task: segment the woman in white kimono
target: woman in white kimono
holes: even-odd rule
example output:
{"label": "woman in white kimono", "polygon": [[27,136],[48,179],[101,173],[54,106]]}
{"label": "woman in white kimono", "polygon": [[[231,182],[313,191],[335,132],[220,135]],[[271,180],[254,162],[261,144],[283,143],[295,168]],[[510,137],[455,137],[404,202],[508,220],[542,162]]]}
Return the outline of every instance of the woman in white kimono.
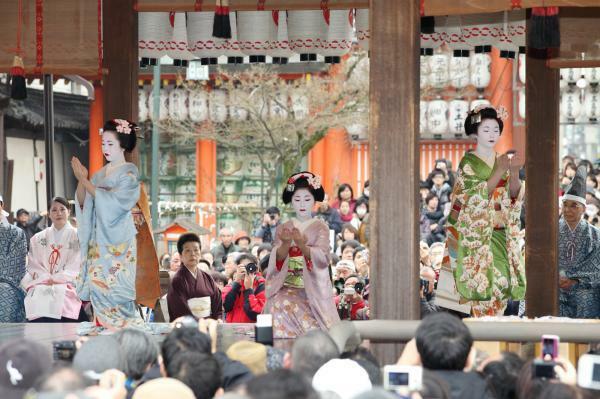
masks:
{"label": "woman in white kimono", "polygon": [[81,301],[78,297],[75,287],[75,280],[80,271],[82,262],[77,231],[68,221],[70,215],[68,202],[64,198],[55,197],[50,204],[49,217],[53,225],[36,234],[31,238],[28,259],[27,272],[21,283],[27,294],[24,301],[27,319],[31,322],[75,322],[87,320]]}

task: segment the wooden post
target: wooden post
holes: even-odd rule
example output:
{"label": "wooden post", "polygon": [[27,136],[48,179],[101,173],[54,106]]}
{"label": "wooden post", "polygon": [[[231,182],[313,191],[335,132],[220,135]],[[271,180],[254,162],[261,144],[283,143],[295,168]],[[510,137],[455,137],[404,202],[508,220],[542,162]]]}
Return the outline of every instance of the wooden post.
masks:
{"label": "wooden post", "polygon": [[[138,101],[137,97],[138,83],[138,22],[137,13],[134,9],[135,0],[103,0],[103,40],[104,68],[108,70],[108,74],[103,78],[104,86],[104,118],[108,119],[121,118],[133,121],[138,121]],[[130,161],[138,164],[138,153],[137,149],[131,154]]]}
{"label": "wooden post", "polygon": [[6,151],[6,140],[4,126],[4,111],[0,109],[0,195],[3,195],[6,188],[6,166],[7,162]]}
{"label": "wooden post", "polygon": [[559,70],[547,68],[546,60],[534,58],[528,54],[526,61],[526,208],[526,272],[528,284],[526,298],[527,316],[534,317],[558,314],[558,193],[558,174],[559,116]]}
{"label": "wooden post", "polygon": [[[419,282],[418,278],[419,256],[418,202],[419,162],[418,140],[419,134],[419,40],[420,23],[418,2],[411,0],[381,0],[371,2],[370,23],[371,30],[370,59],[370,127],[372,170],[371,230],[372,234],[370,245],[372,252],[371,319],[419,319]],[[379,359],[385,363],[396,362],[400,345],[378,345],[376,349]]]}

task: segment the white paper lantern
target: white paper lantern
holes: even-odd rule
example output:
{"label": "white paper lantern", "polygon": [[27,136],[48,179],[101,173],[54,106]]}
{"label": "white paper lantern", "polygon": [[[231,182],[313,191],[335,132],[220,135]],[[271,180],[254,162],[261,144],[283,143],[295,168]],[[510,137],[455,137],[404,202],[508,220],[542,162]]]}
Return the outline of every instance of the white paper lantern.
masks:
{"label": "white paper lantern", "polygon": [[179,121],[183,121],[187,119],[189,114],[188,107],[188,90],[180,88],[172,89],[169,95],[169,117],[173,120]]}
{"label": "white paper lantern", "polygon": [[147,91],[143,89],[139,89],[138,92],[138,106],[139,120],[140,122],[144,122],[149,119],[148,98],[148,93]]}
{"label": "white paper lantern", "polygon": [[421,135],[427,133],[427,126],[428,116],[427,118],[428,102],[421,99],[420,104],[420,122],[419,126]]}
{"label": "white paper lantern", "polygon": [[464,134],[464,123],[469,110],[469,105],[468,101],[461,99],[455,99],[449,102],[449,111],[448,115],[449,131],[450,133],[455,135],[460,134]]}
{"label": "white paper lantern", "polygon": [[282,58],[286,59],[294,55],[294,53],[290,47],[288,31],[287,16],[287,11],[273,11],[273,17],[274,21],[277,26],[277,31],[276,40],[272,48],[268,51],[268,55],[274,58]]}
{"label": "white paper lantern", "polygon": [[321,47],[322,43],[325,39],[327,34],[327,25],[324,16],[324,10],[304,10],[300,11],[288,11],[288,35],[290,47],[294,52],[301,54],[316,54]]}
{"label": "white paper lantern", "polygon": [[197,123],[205,121],[208,119],[208,96],[207,92],[198,90],[193,90],[189,95],[188,102],[189,110],[189,114],[190,120]]}
{"label": "white paper lantern", "polygon": [[489,106],[491,105],[490,101],[489,101],[481,96],[478,97],[478,98],[470,102],[469,109],[471,111],[478,107],[483,106]]}
{"label": "white paper lantern", "polygon": [[214,12],[187,12],[188,24],[187,23],[188,46],[189,50],[198,58],[217,58],[225,53],[226,47],[226,40],[212,37],[214,16]]}
{"label": "white paper lantern", "polygon": [[171,41],[170,39],[167,46],[168,48],[167,55],[175,60],[190,60],[194,59],[194,55],[188,50],[188,44],[186,20],[186,13],[182,12],[174,14],[174,23]]}
{"label": "white paper lantern", "polygon": [[241,51],[250,56],[259,55],[267,56],[270,49],[271,51],[276,44],[277,34],[277,26],[273,18],[273,12],[269,11],[237,11],[237,18],[238,37]]}
{"label": "white paper lantern", "polygon": [[585,79],[589,84],[596,84],[600,83],[600,68],[596,67],[597,68],[583,68],[582,67],[581,72]]}
{"label": "white paper lantern", "polygon": [[449,85],[458,89],[467,87],[470,83],[470,75],[469,71],[470,67],[470,58],[466,57],[450,57],[449,78]]}
{"label": "white paper lantern", "polygon": [[471,78],[471,84],[480,89],[484,89],[490,84],[491,78],[491,58],[489,54],[483,53],[473,54],[471,58],[471,64],[470,68]]}
{"label": "white paper lantern", "polygon": [[490,46],[494,44],[499,36],[503,19],[503,13],[487,13],[485,14],[466,14],[461,17],[462,23],[462,33],[465,41],[474,47],[477,46]]}
{"label": "white paper lantern", "polygon": [[370,32],[369,23],[369,9],[356,9],[356,35],[360,48],[366,51],[369,51]]}
{"label": "white paper lantern", "polygon": [[291,94],[290,98],[291,102],[291,107],[294,113],[294,118],[297,120],[303,120],[309,116],[309,106],[310,106],[308,97],[298,92],[296,92]]}
{"label": "white paper lantern", "polygon": [[448,130],[448,120],[447,116],[448,110],[448,103],[442,99],[438,98],[429,102],[427,109],[427,128],[429,133],[434,134],[445,134]]}
{"label": "white paper lantern", "polygon": [[217,89],[210,92],[209,99],[209,116],[211,121],[218,123],[224,123],[227,119],[228,112],[227,101],[227,94],[225,90]]}
{"label": "white paper lantern", "polygon": [[560,107],[561,115],[568,120],[575,120],[581,114],[582,106],[580,95],[578,90],[574,91],[569,91],[563,92]]}
{"label": "white paper lantern", "polygon": [[449,57],[445,54],[436,54],[428,58],[429,60],[430,73],[428,81],[430,85],[435,88],[443,88],[447,86],[449,78]]}
{"label": "white paper lantern", "polygon": [[584,101],[584,108],[585,116],[590,120],[596,120],[600,119],[600,93],[597,87],[588,87],[585,92]]}
{"label": "white paper lantern", "polygon": [[288,106],[288,97],[287,93],[278,93],[274,98],[270,100],[270,104],[269,113],[270,117],[274,119],[283,119],[287,118],[288,114],[287,108]]}
{"label": "white paper lantern", "polygon": [[472,45],[465,40],[461,26],[461,17],[456,15],[452,15],[444,17],[435,17],[435,31],[439,33],[441,37],[451,50],[463,50],[467,51],[472,50]]}
{"label": "white paper lantern", "polygon": [[520,118],[524,120],[526,117],[526,95],[525,88],[520,88],[519,90],[518,105],[518,111]]}
{"label": "white paper lantern", "polygon": [[564,80],[568,83],[575,83],[580,79],[582,74],[580,68],[567,68],[565,69],[561,69],[560,73]]}
{"label": "white paper lantern", "polygon": [[319,54],[325,57],[340,57],[348,53],[352,46],[353,24],[353,10],[329,10],[329,24],[328,22],[325,38],[321,43],[320,49],[318,51]]}
{"label": "white paper lantern", "polygon": [[239,121],[243,121],[247,120],[249,114],[248,110],[239,106],[237,100],[244,99],[244,101],[240,101],[240,103],[244,103],[248,95],[249,94],[241,89],[236,89],[230,92],[229,91],[228,99],[229,111],[229,115],[232,120]]}
{"label": "white paper lantern", "polygon": [[429,57],[421,56],[420,57],[420,89],[424,89],[428,86],[429,82],[429,76],[431,72],[431,69],[429,63]]}
{"label": "white paper lantern", "polygon": [[143,12],[138,14],[138,39],[139,57],[159,59],[163,56],[167,54],[168,44],[172,37],[173,33],[173,27],[171,26],[168,12]]}
{"label": "white paper lantern", "polygon": [[519,79],[522,84],[526,84],[526,55],[524,54],[519,54],[519,60],[518,73]]}
{"label": "white paper lantern", "polygon": [[[159,101],[160,104],[159,109],[159,121],[166,121],[169,117],[169,91],[166,87],[160,90]],[[154,114],[154,96],[152,91],[149,97],[149,102],[150,116],[153,121],[157,120]]]}

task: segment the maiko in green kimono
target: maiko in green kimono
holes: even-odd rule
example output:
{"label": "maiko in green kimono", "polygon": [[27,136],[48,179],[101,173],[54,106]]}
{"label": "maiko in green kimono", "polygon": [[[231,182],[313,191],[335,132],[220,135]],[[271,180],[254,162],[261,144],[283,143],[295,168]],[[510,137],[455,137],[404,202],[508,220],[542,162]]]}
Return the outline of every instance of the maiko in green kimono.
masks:
{"label": "maiko in green kimono", "polygon": [[454,188],[451,213],[448,219],[448,238],[446,244],[448,252],[445,262],[453,272],[457,290],[463,300],[471,302],[471,312],[474,317],[503,315],[509,299],[524,300],[526,284],[524,264],[519,242],[521,229],[520,218],[524,188],[518,177],[523,160],[512,152],[498,156],[494,150],[504,124],[495,109],[488,107],[472,111],[465,122],[466,134],[477,134],[477,150],[465,155],[459,164],[458,177]]}

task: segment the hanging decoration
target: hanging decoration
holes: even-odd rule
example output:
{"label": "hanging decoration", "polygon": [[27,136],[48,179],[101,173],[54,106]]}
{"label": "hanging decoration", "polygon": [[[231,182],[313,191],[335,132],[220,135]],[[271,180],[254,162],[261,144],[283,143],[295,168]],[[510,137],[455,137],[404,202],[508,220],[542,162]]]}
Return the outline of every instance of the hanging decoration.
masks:
{"label": "hanging decoration", "polygon": [[366,51],[369,51],[370,32],[369,23],[369,9],[357,9],[355,18],[356,22],[356,35],[360,48]]}
{"label": "hanging decoration", "polygon": [[475,53],[487,53],[491,52],[492,44],[496,42],[501,33],[502,13],[488,13],[484,14],[470,14],[461,16],[462,27],[461,29],[464,40],[474,48]]}
{"label": "hanging decoration", "polygon": [[428,87],[429,83],[429,76],[431,72],[431,69],[429,63],[429,57],[426,57],[422,55],[420,57],[420,89],[424,89]]}
{"label": "hanging decoration", "polygon": [[157,65],[157,60],[167,54],[168,44],[173,36],[173,27],[170,22],[170,13],[166,12],[149,12],[138,14],[138,32],[139,38],[138,42],[139,56],[141,59],[140,66]]}
{"label": "hanging decoration", "polygon": [[209,99],[209,115],[212,122],[220,123],[224,123],[227,119],[228,112],[227,101],[227,94],[225,90],[217,89],[210,92]]}
{"label": "hanging decoration", "polygon": [[272,56],[272,64],[287,64],[289,57],[293,56],[294,52],[291,50],[288,36],[287,11],[272,11],[272,17],[274,22],[277,27],[277,34],[275,42],[272,49],[268,51],[267,55]]}
{"label": "hanging decoration", "polygon": [[522,84],[525,84],[526,80],[526,55],[524,54],[519,54],[518,62],[519,62],[518,68],[518,72],[519,80]]}
{"label": "hanging decoration", "polygon": [[275,98],[271,100],[269,110],[269,114],[272,119],[283,119],[287,118],[288,114],[287,108],[288,106],[288,97],[287,93],[278,93]]}
{"label": "hanging decoration", "polygon": [[178,121],[183,121],[187,119],[189,114],[188,107],[188,97],[189,95],[188,90],[181,88],[176,88],[171,90],[169,94],[169,115],[170,119]]}
{"label": "hanging decoration", "polygon": [[579,116],[581,112],[582,106],[580,97],[579,90],[575,89],[565,91],[567,92],[563,92],[560,106],[560,110],[562,115],[566,120],[570,122],[574,122]]}
{"label": "hanging decoration", "polygon": [[10,91],[10,98],[17,100],[24,100],[27,96],[25,74],[24,64],[22,59],[23,53],[21,46],[23,18],[23,0],[18,0],[18,15],[16,40],[17,40],[15,52],[15,56],[13,58],[13,64],[9,71],[11,84]]}
{"label": "hanging decoration", "polygon": [[420,134],[423,135],[427,133],[428,117],[427,110],[428,112],[428,102],[424,100],[420,100],[420,121],[419,126]]}
{"label": "hanging decoration", "polygon": [[576,84],[576,82],[580,79],[582,75],[581,70],[580,68],[568,68],[564,69],[561,69],[561,75],[568,84]]}
{"label": "hanging decoration", "polygon": [[586,89],[584,97],[584,109],[585,115],[589,121],[593,122],[597,122],[600,117],[600,92],[597,85],[591,86]]}
{"label": "hanging decoration", "polygon": [[[161,88],[159,96],[159,110],[158,121],[166,121],[169,117],[169,90],[166,88]],[[154,99],[153,101],[154,96],[153,91],[149,97],[149,111],[150,117],[152,121],[156,121],[156,115],[154,115],[154,111],[153,107]]]}
{"label": "hanging decoration", "polygon": [[439,135],[445,134],[448,130],[448,121],[447,117],[448,109],[448,103],[438,96],[435,100],[430,101],[427,108],[427,129],[430,134]]}
{"label": "hanging decoration", "polygon": [[216,38],[227,39],[232,38],[232,28],[230,18],[229,4],[229,0],[216,0],[216,8],[214,13],[213,26],[212,36]]}
{"label": "hanging decoration", "polygon": [[170,21],[172,28],[172,37],[167,43],[167,55],[174,60],[174,65],[177,66],[187,67],[189,61],[195,58],[193,54],[188,49],[187,24],[186,13],[180,12],[177,13],[173,12],[170,15]]}
{"label": "hanging decoration", "polygon": [[470,59],[465,57],[450,57],[449,76],[449,85],[457,89],[461,89],[467,87],[470,83]]}
{"label": "hanging decoration", "polygon": [[188,22],[187,28],[188,42],[188,48],[196,57],[200,59],[203,65],[217,64],[218,57],[224,54],[225,50],[225,40],[212,37],[213,24],[214,22],[213,13],[209,12],[187,12]]}
{"label": "hanging decoration", "polygon": [[559,8],[557,7],[533,7],[531,11],[531,21],[528,39],[529,46],[535,49],[543,50],[560,47]]}
{"label": "hanging decoration", "polygon": [[138,90],[138,106],[139,122],[143,122],[147,121],[149,117],[148,100],[148,92],[142,88]]}
{"label": "hanging decoration", "polygon": [[231,22],[231,33],[230,38],[226,39],[224,44],[225,48],[223,55],[227,57],[227,62],[230,64],[243,64],[244,60],[244,53],[241,48],[241,44],[238,37],[237,26],[237,12],[232,12],[228,15]]}
{"label": "hanging decoration", "polygon": [[461,98],[453,100],[449,102],[449,111],[448,115],[449,127],[449,133],[456,135],[464,134],[464,123],[469,110],[469,102]]}
{"label": "hanging decoration", "polygon": [[581,71],[583,77],[588,83],[592,85],[600,83],[600,68],[596,67],[594,68],[582,68]]}
{"label": "hanging decoration", "polygon": [[237,17],[238,39],[240,43],[240,48],[242,52],[250,57],[250,62],[265,62],[269,51],[273,49],[276,44],[278,28],[273,17],[273,12],[269,11],[237,11]]}
{"label": "hanging decoration", "polygon": [[329,18],[325,18],[327,25],[326,34],[324,39],[317,53],[325,57],[325,63],[340,63],[341,57],[349,52],[352,46],[353,24],[353,10],[327,10]]}
{"label": "hanging decoration", "polygon": [[188,103],[189,111],[188,109],[190,120],[197,123],[206,121],[208,118],[208,96],[207,92],[198,90],[193,90],[189,95]]}
{"label": "hanging decoration", "polygon": [[451,15],[444,17],[436,17],[435,29],[441,36],[441,37],[447,45],[453,52],[453,57],[469,57],[469,53],[472,48],[472,46],[465,40],[461,26],[461,17],[456,15]]}
{"label": "hanging decoration", "polygon": [[300,54],[300,61],[316,61],[316,55],[325,39],[327,32],[327,25],[324,14],[327,10],[305,10],[301,11],[288,11],[288,33],[290,48],[295,52]]}
{"label": "hanging decoration", "polygon": [[518,96],[518,113],[520,118],[524,120],[526,119],[526,97],[525,88],[523,87],[519,89]]}
{"label": "hanging decoration", "polygon": [[479,91],[483,90],[490,84],[491,78],[491,58],[489,54],[485,53],[476,53],[471,58],[470,70],[471,74],[471,84],[476,87]]}
{"label": "hanging decoration", "polygon": [[444,88],[447,86],[449,78],[449,58],[446,54],[440,53],[429,57],[429,61],[430,73],[428,81],[430,86],[439,89]]}
{"label": "hanging decoration", "polygon": [[309,100],[306,96],[299,92],[292,92],[290,98],[292,106],[293,115],[296,120],[303,120],[309,116]]}
{"label": "hanging decoration", "polygon": [[439,32],[434,32],[430,33],[421,33],[420,38],[421,56],[430,56],[434,54],[434,50],[440,47],[444,42],[442,36]]}

